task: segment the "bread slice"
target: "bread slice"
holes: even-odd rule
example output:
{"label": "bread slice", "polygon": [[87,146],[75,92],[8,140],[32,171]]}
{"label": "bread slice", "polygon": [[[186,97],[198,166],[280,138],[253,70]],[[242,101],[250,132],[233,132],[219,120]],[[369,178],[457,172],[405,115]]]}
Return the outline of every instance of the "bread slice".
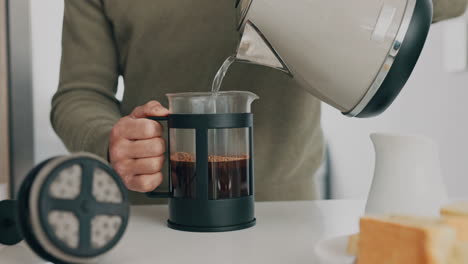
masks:
{"label": "bread slice", "polygon": [[451,256],[454,245],[456,241],[456,233],[454,229],[447,226],[439,219],[421,217],[403,216],[394,215],[392,216],[381,216],[377,217],[369,216],[361,218],[359,242],[358,264],[374,264],[378,263],[393,264],[447,264]]}
{"label": "bread slice", "polygon": [[451,257],[449,261],[449,264],[468,264],[468,243],[466,242],[459,241],[454,245]]}
{"label": "bread slice", "polygon": [[457,239],[461,241],[468,242],[468,202],[462,202],[454,204],[442,208],[441,213],[444,223],[454,228],[457,232]]}
{"label": "bread slice", "polygon": [[359,244],[358,246],[359,240],[359,234],[356,234],[349,236],[348,240],[347,253],[348,255],[353,256],[357,256],[359,252]]}
{"label": "bread slice", "polygon": [[[454,245],[452,251],[448,264],[468,264],[468,242],[462,241],[457,241]],[[348,242],[347,253],[348,255],[357,257],[359,253],[359,234],[355,234],[350,236]]]}
{"label": "bread slice", "polygon": [[461,216],[468,217],[468,202],[460,202],[452,204],[445,206],[441,209],[441,215],[444,216]]}
{"label": "bread slice", "polygon": [[457,238],[459,241],[468,242],[468,217],[450,216],[443,216],[443,222],[447,225],[455,229],[457,234]]}

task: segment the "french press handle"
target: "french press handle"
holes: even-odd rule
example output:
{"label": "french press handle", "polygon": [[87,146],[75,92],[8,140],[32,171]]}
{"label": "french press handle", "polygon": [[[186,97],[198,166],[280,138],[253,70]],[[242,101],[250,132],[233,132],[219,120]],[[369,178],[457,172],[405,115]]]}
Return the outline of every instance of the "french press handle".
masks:
{"label": "french press handle", "polygon": [[[158,192],[155,190],[151,192],[146,193],[147,196],[151,198],[169,198],[173,197],[172,187],[171,189],[172,184],[170,174],[170,166],[168,166],[168,172],[167,174],[169,178],[168,187],[168,192]],[[148,119],[155,121],[168,121],[169,117],[165,116],[166,117],[148,117]],[[170,145],[168,142],[167,147],[166,155],[169,157],[165,159],[169,162],[170,160]],[[170,136],[169,128],[168,131],[168,141]]]}

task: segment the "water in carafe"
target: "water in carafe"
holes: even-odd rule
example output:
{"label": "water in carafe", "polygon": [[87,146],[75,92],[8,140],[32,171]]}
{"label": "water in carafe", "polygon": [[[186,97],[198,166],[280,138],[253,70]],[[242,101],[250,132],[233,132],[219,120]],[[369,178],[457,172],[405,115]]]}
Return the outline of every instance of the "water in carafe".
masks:
{"label": "water in carafe", "polygon": [[[209,193],[210,199],[219,199],[236,198],[249,195],[248,188],[248,180],[247,174],[249,166],[249,156],[238,149],[239,146],[229,144],[230,151],[225,147],[226,143],[236,138],[247,137],[247,129],[237,129],[223,130],[219,131],[217,129],[209,131],[209,139],[212,150],[209,152],[216,152],[218,156],[209,156],[209,186],[211,186]],[[236,53],[225,60],[217,72],[212,84],[212,94],[208,104],[213,113],[217,113],[217,109],[216,100],[224,79],[230,67],[236,60]],[[243,153],[240,155],[233,156],[232,153]]]}
{"label": "water in carafe", "polygon": [[[207,130],[207,136],[208,164],[207,171],[208,199],[212,200],[233,199],[248,196],[252,194],[250,186],[251,172],[251,141],[249,140],[251,131],[247,126],[238,128],[212,128]],[[174,197],[188,199],[197,198],[197,179],[202,176],[196,174],[197,164],[200,158],[197,154],[196,129],[188,129],[170,128],[170,165]],[[211,115],[215,113],[206,107],[214,94],[210,92],[204,93],[185,93],[168,95],[171,114]],[[229,91],[223,92],[219,91],[215,101],[219,104],[215,114],[224,115],[251,113],[251,103],[258,98],[255,94],[244,91]]]}

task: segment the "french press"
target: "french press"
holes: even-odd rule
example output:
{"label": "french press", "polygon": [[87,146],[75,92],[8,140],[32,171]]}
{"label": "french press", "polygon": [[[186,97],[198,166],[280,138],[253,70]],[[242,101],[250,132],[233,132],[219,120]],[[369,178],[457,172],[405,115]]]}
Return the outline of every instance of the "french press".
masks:
{"label": "french press", "polygon": [[210,232],[231,231],[247,228],[255,225],[254,206],[253,140],[253,116],[251,112],[251,103],[259,97],[251,92],[239,91],[230,91],[215,93],[190,93],[168,94],[170,115],[166,117],[151,117],[152,121],[168,121],[169,191],[164,193],[153,191],[147,195],[153,198],[169,198],[169,213],[168,226],[173,229],[198,232]]}

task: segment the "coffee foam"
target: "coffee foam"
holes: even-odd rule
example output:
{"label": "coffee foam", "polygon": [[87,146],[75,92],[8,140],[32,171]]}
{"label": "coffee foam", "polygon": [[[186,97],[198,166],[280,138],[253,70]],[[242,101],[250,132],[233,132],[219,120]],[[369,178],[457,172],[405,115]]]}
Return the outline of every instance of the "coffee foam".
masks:
{"label": "coffee foam", "polygon": [[[217,155],[210,155],[208,158],[208,162],[222,162],[239,161],[249,159],[248,155],[227,156]],[[182,162],[196,162],[196,160],[195,155],[190,153],[184,152],[177,152],[172,154],[171,155],[171,161]]]}
{"label": "coffee foam", "polygon": [[186,162],[196,162],[195,157],[193,154],[184,152],[178,152],[171,154],[171,161]]}

